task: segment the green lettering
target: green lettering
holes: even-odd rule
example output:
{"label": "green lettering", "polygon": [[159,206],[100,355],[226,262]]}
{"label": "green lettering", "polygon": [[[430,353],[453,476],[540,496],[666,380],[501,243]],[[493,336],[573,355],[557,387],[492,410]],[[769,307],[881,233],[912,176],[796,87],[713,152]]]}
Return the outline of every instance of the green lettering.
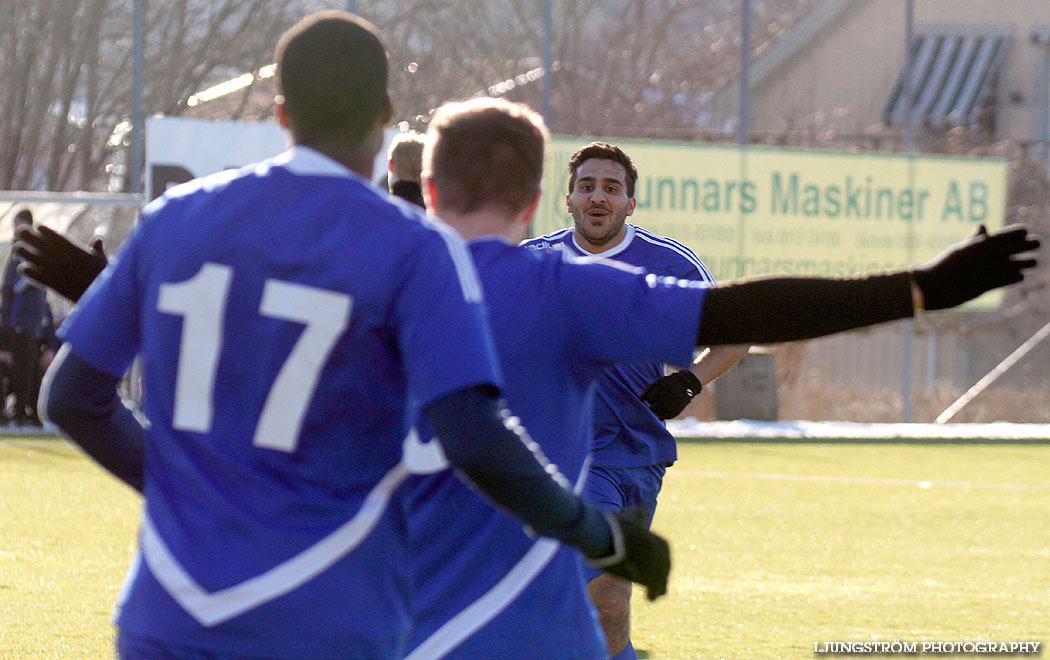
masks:
{"label": "green lettering", "polygon": [[914,209],[914,195],[912,189],[903,189],[897,199],[897,215],[903,220],[912,220],[912,216]]}
{"label": "green lettering", "polygon": [[[662,209],[666,208],[673,209],[675,205],[675,184],[673,180],[669,178],[663,178],[658,181],[657,188],[657,208]],[[669,202],[665,207],[664,200],[664,188],[669,189]]]}
{"label": "green lettering", "polygon": [[927,190],[920,190],[918,194],[917,208],[917,212],[915,216],[915,220],[922,220],[924,217],[924,207],[926,202],[930,196],[930,192]]}
{"label": "green lettering", "polygon": [[642,187],[637,185],[635,190],[637,203],[635,208],[642,209],[649,209],[652,205],[652,181],[650,177],[645,177],[644,184],[644,188],[645,192],[644,197],[641,193]]}
{"label": "green lettering", "polygon": [[860,217],[859,198],[861,192],[861,188],[854,188],[853,184],[853,180],[851,176],[847,176],[846,183],[846,201],[847,199],[845,214],[847,216]]}
{"label": "green lettering", "polygon": [[720,185],[715,181],[710,179],[705,181],[703,188],[704,192],[703,197],[703,209],[707,212],[716,212],[721,210],[720,193]]}
{"label": "green lettering", "polygon": [[756,186],[754,182],[750,181],[744,181],[741,186],[741,212],[749,214],[754,212],[757,206],[756,193]]}
{"label": "green lettering", "polygon": [[814,216],[819,214],[820,210],[819,199],[820,201],[820,189],[814,185],[808,185],[803,188],[802,197],[802,213],[808,216]]}
{"label": "green lettering", "polygon": [[693,194],[692,199],[693,197],[692,211],[697,212],[699,209],[699,183],[694,179],[684,179],[681,183],[682,188],[681,205],[680,209],[685,210],[688,204],[687,200],[689,195],[688,192],[692,188]]}
{"label": "green lettering", "polygon": [[771,214],[797,214],[798,210],[798,177],[797,173],[792,173],[789,178],[789,188],[785,191],[780,172],[773,173],[772,188]]}
{"label": "green lettering", "polygon": [[841,201],[841,190],[838,186],[830,185],[825,190],[825,212],[828,217],[838,217],[841,211],[842,206]]}
{"label": "green lettering", "polygon": [[962,204],[957,182],[952,181],[947,190],[944,208],[942,214],[942,220],[947,220],[951,214],[956,216],[958,220],[963,221]]}
{"label": "green lettering", "polygon": [[884,218],[884,208],[886,213],[885,217],[888,219],[893,219],[893,190],[889,188],[880,188],[876,194],[876,206],[875,217],[880,218]]}
{"label": "green lettering", "polygon": [[970,185],[970,192],[969,217],[970,221],[976,223],[984,221],[987,215],[987,187],[985,183],[980,181],[972,181]]}

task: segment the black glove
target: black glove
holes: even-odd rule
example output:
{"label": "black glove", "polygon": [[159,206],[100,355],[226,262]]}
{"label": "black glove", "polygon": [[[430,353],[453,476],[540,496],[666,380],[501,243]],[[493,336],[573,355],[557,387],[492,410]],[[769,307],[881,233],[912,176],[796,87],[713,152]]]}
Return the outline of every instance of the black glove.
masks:
{"label": "black glove", "polygon": [[1021,259],[1015,258],[1019,254],[1033,251],[1040,247],[1040,241],[1029,234],[1027,228],[1021,225],[1010,226],[989,235],[982,224],[973,235],[942,253],[924,266],[912,270],[912,274],[923,295],[925,310],[935,310],[949,308],[962,304],[990,290],[1022,281],[1024,276],[1022,270],[1036,266],[1035,258]]}
{"label": "black glove", "polygon": [[102,247],[102,240],[95,238],[90,249],[86,249],[72,242],[46,226],[21,226],[16,231],[14,249],[16,255],[23,260],[18,269],[19,273],[53,290],[75,303],[108,263]]}
{"label": "black glove", "polygon": [[554,538],[579,550],[591,565],[622,578],[646,586],[648,600],[653,600],[665,593],[670,565],[669,547],[666,541],[647,529],[647,513],[639,507],[616,512],[605,511],[590,502],[583,502],[578,519],[567,529],[537,529],[527,526],[526,530],[531,534],[536,533]]}
{"label": "black glove", "polygon": [[613,536],[614,550],[610,556],[588,559],[591,565],[611,574],[645,586],[647,599],[652,601],[666,593],[670,562],[670,551],[668,543],[661,537],[649,531],[646,526],[647,514],[643,509],[637,507],[617,512],[604,512]]}
{"label": "black glove", "polygon": [[702,391],[702,383],[691,371],[684,369],[658,379],[651,383],[640,395],[640,399],[649,404],[650,409],[662,420],[670,419],[679,415],[690,402],[694,398]]}

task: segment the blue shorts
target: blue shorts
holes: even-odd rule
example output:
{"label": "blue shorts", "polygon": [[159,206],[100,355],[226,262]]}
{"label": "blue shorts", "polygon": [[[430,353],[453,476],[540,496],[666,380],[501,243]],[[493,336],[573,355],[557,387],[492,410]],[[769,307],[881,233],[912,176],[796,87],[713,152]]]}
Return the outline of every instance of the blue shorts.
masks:
{"label": "blue shorts", "polygon": [[[651,525],[657,503],[657,499],[666,469],[664,464],[633,468],[591,466],[584,489],[583,496],[603,509],[616,511],[632,507],[640,507],[648,513],[646,525]],[[588,582],[598,576],[602,571],[586,566]]]}

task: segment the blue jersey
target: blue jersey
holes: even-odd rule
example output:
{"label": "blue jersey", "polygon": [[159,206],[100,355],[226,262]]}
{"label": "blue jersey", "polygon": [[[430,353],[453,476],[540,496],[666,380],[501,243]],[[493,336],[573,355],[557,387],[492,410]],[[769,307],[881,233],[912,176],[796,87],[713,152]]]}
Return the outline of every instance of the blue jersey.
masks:
{"label": "blue jersey", "polygon": [[497,368],[484,317],[481,291],[465,244],[448,229],[433,223],[317,151],[296,147],[272,160],[180,185],[144,209],[142,221],[119,255],[90,288],[62,331],[75,354],[100,371],[121,375],[138,353],[144,362],[144,410],[151,422],[146,449],[144,504],[139,556],[130,574],[116,623],[127,632],[192,648],[262,658],[399,658],[409,627],[411,569],[408,557],[402,444],[409,427],[407,410],[473,384],[498,384]]}
{"label": "blue jersey", "polygon": [[12,253],[8,258],[0,284],[0,326],[11,331],[26,333],[38,338],[45,334],[44,322],[50,313],[47,302],[47,293],[44,288],[35,284],[28,278],[18,273],[16,268],[23,261]]}
{"label": "blue jersey", "polygon": [[[619,364],[606,371],[598,381],[594,409],[594,465],[606,467],[640,467],[673,462],[677,456],[675,440],[664,424],[639,397],[646,387],[664,374],[663,363],[655,360],[635,360]],[[684,279],[714,283],[713,277],[692,250],[672,239],[658,236],[639,227],[627,223],[625,237],[619,245],[598,255],[641,268],[648,272]],[[590,255],[576,243],[572,227],[524,242],[527,248],[540,251],[558,247],[571,250],[575,254]],[[691,357],[683,362],[667,361],[680,366],[688,366],[692,361]],[[634,313],[633,308],[625,307],[623,313]],[[591,294],[602,295],[598,289]]]}
{"label": "blue jersey", "polygon": [[[705,287],[684,287],[668,278],[644,277],[639,270],[559,253],[533,254],[496,238],[482,238],[469,243],[482,282],[496,346],[505,379],[504,392],[509,410],[518,416],[548,458],[579,488],[585,478],[591,439],[590,408],[594,380],[611,364],[638,357],[673,362],[687,361],[693,352]],[[606,658],[606,645],[586,594],[583,566],[578,553],[551,540],[530,538],[519,523],[497,511],[446,470],[414,481],[410,525],[417,579],[417,619],[407,660],[422,660],[440,657],[520,659],[543,658],[565,660]]]}

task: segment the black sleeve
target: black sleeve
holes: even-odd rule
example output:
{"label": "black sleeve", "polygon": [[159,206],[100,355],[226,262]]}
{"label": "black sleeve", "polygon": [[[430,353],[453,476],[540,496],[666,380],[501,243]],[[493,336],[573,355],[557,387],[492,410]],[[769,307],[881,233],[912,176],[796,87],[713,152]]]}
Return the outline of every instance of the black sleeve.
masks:
{"label": "black sleeve", "polygon": [[41,387],[39,410],[66,435],[105,469],[140,493],[143,488],[146,432],[143,425],[131,410],[124,405],[117,390],[120,378],[95,369],[71,352],[68,345],[64,345],[58,352]]}
{"label": "black sleeve", "polygon": [[904,271],[852,279],[775,277],[745,281],[712,287],[708,292],[702,308],[697,345],[742,344],[766,344],[807,339],[912,316],[913,312],[909,274]]}
{"label": "black sleeve", "polygon": [[516,418],[503,408],[493,388],[475,387],[454,392],[428,405],[424,410],[425,418],[439,439],[450,463],[484,494],[499,506],[522,520],[538,534],[555,538],[578,548],[588,557],[608,556],[614,548],[608,523],[599,510],[573,494],[567,481],[547,459]]}

